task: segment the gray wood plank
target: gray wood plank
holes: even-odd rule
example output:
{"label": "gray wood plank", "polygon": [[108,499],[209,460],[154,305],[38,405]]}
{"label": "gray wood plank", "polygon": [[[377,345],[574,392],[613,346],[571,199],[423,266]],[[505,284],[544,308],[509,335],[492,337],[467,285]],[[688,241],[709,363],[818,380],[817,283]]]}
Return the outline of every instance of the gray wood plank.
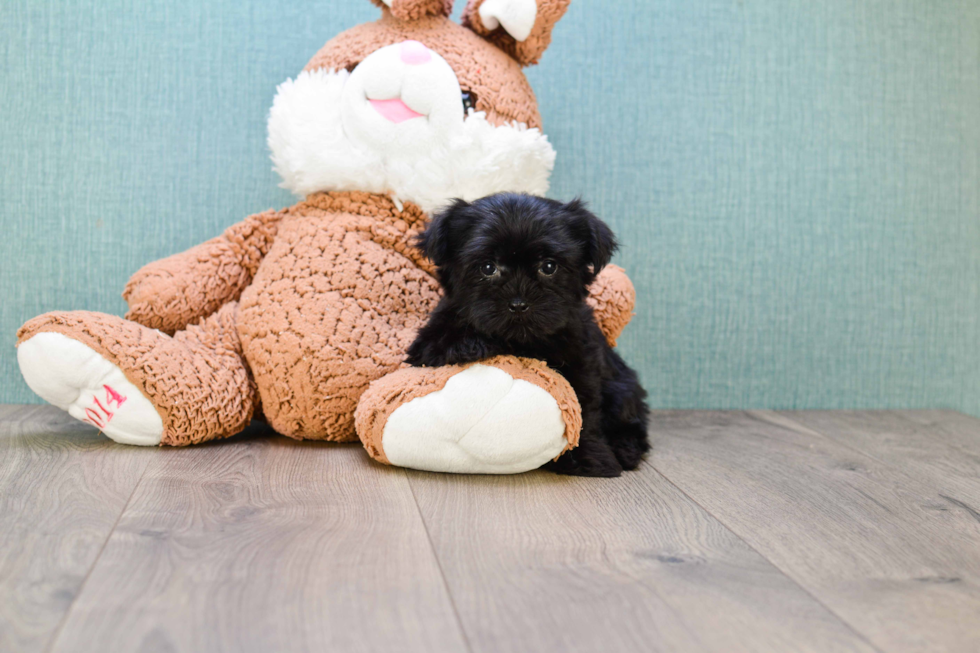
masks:
{"label": "gray wood plank", "polygon": [[944,439],[965,451],[974,453],[980,450],[980,418],[952,410],[936,409],[934,410],[905,410],[893,411],[912,421],[923,426],[937,426],[944,434]]}
{"label": "gray wood plank", "polygon": [[53,651],[463,651],[467,648],[403,471],[370,463],[360,446],[298,442],[279,437],[262,437],[175,450],[159,450],[61,630]]}
{"label": "gray wood plank", "polygon": [[935,489],[935,510],[966,510],[980,519],[980,420],[951,412],[913,411],[809,411],[782,413],[793,420],[842,444],[855,448],[883,463],[926,482]]}
{"label": "gray wood plank", "polygon": [[18,421],[18,415],[22,416],[27,414],[42,406],[34,405],[8,404],[0,404],[0,433],[5,432],[3,422],[14,422]]}
{"label": "gray wood plank", "polygon": [[651,419],[655,468],[853,627],[884,651],[980,651],[980,523],[965,511],[937,509],[937,489],[926,480],[917,478],[775,413],[660,412]]}
{"label": "gray wood plank", "polygon": [[153,452],[114,444],[91,427],[82,424],[56,408],[48,406],[7,406],[0,407],[0,651],[32,652],[46,650],[134,490]]}
{"label": "gray wood plank", "polygon": [[507,477],[470,477],[409,472],[409,477],[470,645],[477,652],[518,651],[872,651],[868,643],[648,466],[617,479],[575,479],[538,472]]}

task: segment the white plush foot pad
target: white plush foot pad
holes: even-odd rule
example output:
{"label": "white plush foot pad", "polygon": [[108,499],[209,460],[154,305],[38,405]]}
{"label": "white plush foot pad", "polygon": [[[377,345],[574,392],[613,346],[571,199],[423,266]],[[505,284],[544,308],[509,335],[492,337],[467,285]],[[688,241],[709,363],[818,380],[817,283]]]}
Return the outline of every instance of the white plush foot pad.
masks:
{"label": "white plush foot pad", "polygon": [[119,443],[150,446],[159,444],[163,433],[162,420],[154,407],[117,367],[85,345],[60,333],[41,332],[18,346],[18,362],[23,376],[29,387],[44,400],[68,412],[71,416],[97,427],[108,437]]}
{"label": "white plush foot pad", "polygon": [[514,378],[498,368],[475,364],[452,377],[441,390],[413,400],[395,410],[386,423],[382,438],[384,453],[390,463],[397,466],[439,472],[502,474],[522,472],[537,468],[559,455],[566,445],[565,427],[560,408],[549,393],[534,384]]}

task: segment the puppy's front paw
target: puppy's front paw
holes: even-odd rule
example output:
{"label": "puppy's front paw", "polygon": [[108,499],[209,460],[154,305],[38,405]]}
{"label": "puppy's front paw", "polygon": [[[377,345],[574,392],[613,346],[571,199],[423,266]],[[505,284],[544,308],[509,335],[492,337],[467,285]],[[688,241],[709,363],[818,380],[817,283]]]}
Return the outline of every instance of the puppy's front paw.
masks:
{"label": "puppy's front paw", "polygon": [[378,381],[362,396],[355,418],[358,433],[372,457],[394,465],[431,471],[466,473],[519,473],[540,467],[576,442],[581,422],[580,411],[574,392],[564,379],[540,362],[510,357],[499,357],[479,364],[438,368],[405,368]]}
{"label": "puppy's front paw", "polygon": [[583,438],[578,448],[566,452],[556,460],[545,465],[544,469],[560,474],[576,476],[613,478],[620,476],[624,470],[610,446],[603,441]]}

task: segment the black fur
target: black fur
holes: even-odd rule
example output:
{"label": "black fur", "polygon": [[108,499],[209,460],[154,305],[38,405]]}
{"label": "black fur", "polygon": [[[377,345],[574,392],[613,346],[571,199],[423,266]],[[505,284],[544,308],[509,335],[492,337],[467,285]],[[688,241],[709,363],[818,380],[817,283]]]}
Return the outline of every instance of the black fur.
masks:
{"label": "black fur", "polygon": [[[446,293],[408,351],[408,362],[415,366],[437,366],[472,362],[499,355],[512,355],[542,360],[570,381],[582,407],[583,425],[579,446],[544,467],[563,474],[612,477],[636,468],[648,447],[646,430],[648,410],[644,400],[646,395],[635,374],[607,343],[585,299],[596,274],[608,263],[617,246],[612,231],[577,200],[567,204],[528,195],[498,194],[469,203],[459,200],[435,217],[417,243],[435,265]],[[548,260],[557,264],[555,273],[546,276]]]}

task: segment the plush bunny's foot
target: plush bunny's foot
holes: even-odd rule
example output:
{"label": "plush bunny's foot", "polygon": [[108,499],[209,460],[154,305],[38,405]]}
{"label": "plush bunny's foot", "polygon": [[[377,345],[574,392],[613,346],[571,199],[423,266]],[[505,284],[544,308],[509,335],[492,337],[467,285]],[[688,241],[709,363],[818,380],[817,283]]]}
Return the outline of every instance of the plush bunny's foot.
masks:
{"label": "plush bunny's foot", "polygon": [[18,332],[18,362],[28,385],[45,400],[68,411],[73,416],[96,426],[112,439],[129,444],[181,446],[233,435],[249,424],[257,403],[255,388],[243,359],[235,326],[237,304],[231,302],[206,319],[171,336],[116,316],[84,311],[50,313],[31,319]]}
{"label": "plush bunny's foot", "polygon": [[517,379],[494,367],[474,365],[450,378],[443,389],[403,405],[390,416],[384,430],[382,445],[387,459],[394,465],[434,471],[505,473],[520,472],[539,467],[562,452],[567,443],[564,437],[565,425],[555,399],[536,385]]}
{"label": "plush bunny's foot", "polygon": [[150,401],[130,382],[119,368],[87,346],[60,333],[42,332],[21,343],[18,349],[18,364],[29,387],[44,400],[66,411],[75,418],[97,427],[107,436],[116,442],[133,445],[154,446],[160,443],[164,431],[161,417]]}
{"label": "plush bunny's foot", "polygon": [[573,391],[564,379],[540,362],[510,357],[500,357],[478,364],[437,368],[405,368],[376,381],[362,397],[355,417],[358,433],[370,454],[379,461],[403,467],[440,472],[505,474],[522,472],[537,468],[576,444],[581,424],[580,410]]}

